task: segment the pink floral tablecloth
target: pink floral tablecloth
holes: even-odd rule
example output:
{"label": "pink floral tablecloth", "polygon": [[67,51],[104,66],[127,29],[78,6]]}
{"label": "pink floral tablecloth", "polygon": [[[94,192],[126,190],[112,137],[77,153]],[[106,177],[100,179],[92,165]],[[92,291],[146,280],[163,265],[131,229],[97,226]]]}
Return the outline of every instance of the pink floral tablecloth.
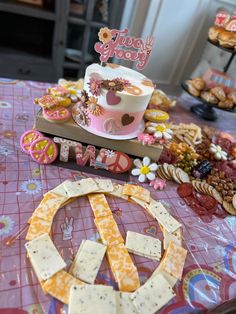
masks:
{"label": "pink floral tablecloth", "polygon": [[[80,172],[56,167],[52,165],[42,166],[32,161],[29,156],[22,153],[19,144],[20,135],[27,129],[31,129],[37,108],[33,103],[33,98],[43,95],[48,84],[35,82],[0,79],[0,237],[1,242],[0,253],[0,313],[30,313],[34,314],[47,313],[66,313],[66,306],[49,296],[43,293],[33,272],[25,251],[25,231],[21,234],[11,246],[6,245],[7,239],[15,235],[25,226],[28,219],[42,198],[43,194],[67,179],[75,180],[90,175]],[[145,184],[151,191],[151,196],[164,202],[171,212],[183,225],[184,247],[188,250],[188,254],[182,280],[175,287],[176,297],[159,312],[163,314],[203,313],[208,312],[219,313],[228,308],[236,302],[236,217],[228,217],[223,220],[215,217],[211,223],[203,223],[199,218],[177,195],[175,183],[168,182],[166,188],[162,191],[157,191]],[[55,217],[52,230],[52,237],[63,258],[69,263],[75,255],[82,239],[99,240],[99,235],[94,224],[92,211],[86,198],[84,197],[62,208]],[[124,237],[127,230],[135,231],[162,239],[162,234],[156,222],[142,208],[117,198],[107,197],[109,203],[121,232]],[[179,100],[176,110],[171,114],[172,120],[178,122],[193,121],[204,124],[189,112],[190,98],[185,95]],[[158,264],[145,258],[131,255],[138,269],[141,282],[144,283]],[[235,115],[221,112],[220,120],[211,124],[219,128],[233,131],[236,124]],[[115,285],[108,263],[105,259],[95,282],[109,285]],[[130,181],[136,181],[131,176]]]}

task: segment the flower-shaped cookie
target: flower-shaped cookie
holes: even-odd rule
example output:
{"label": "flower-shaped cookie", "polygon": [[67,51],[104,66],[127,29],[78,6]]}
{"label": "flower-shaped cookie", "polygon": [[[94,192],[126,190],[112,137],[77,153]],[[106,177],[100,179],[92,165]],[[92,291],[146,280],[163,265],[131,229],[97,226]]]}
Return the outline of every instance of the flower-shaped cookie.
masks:
{"label": "flower-shaped cookie", "polygon": [[112,38],[112,34],[111,30],[106,27],[102,28],[101,28],[98,34],[99,39],[102,43],[106,43],[110,41]]}
{"label": "flower-shaped cookie", "polygon": [[91,77],[89,82],[89,86],[90,92],[93,94],[91,95],[99,96],[101,93],[101,80],[96,79],[98,78],[92,77]]}
{"label": "flower-shaped cookie", "polygon": [[133,176],[138,176],[139,183],[140,182],[145,182],[147,178],[150,181],[155,179],[156,177],[155,171],[156,171],[158,167],[156,163],[151,163],[151,160],[148,156],[144,157],[142,163],[140,159],[136,159],[133,161],[134,165],[138,168],[134,168],[131,172]]}
{"label": "flower-shaped cookie", "polygon": [[225,160],[223,161],[227,160],[227,152],[223,151],[221,147],[218,145],[213,144],[215,143],[211,143],[209,150],[212,154],[214,154],[215,159],[218,160]]}
{"label": "flower-shaped cookie", "polygon": [[153,134],[153,136],[157,139],[163,139],[168,140],[172,138],[173,131],[172,131],[167,123],[161,123],[147,122],[146,125],[146,130],[149,134]]}
{"label": "flower-shaped cookie", "polygon": [[103,110],[101,106],[97,103],[98,101],[98,99],[92,96],[93,97],[90,97],[86,104],[87,104],[89,112],[94,115],[97,116],[101,115]]}

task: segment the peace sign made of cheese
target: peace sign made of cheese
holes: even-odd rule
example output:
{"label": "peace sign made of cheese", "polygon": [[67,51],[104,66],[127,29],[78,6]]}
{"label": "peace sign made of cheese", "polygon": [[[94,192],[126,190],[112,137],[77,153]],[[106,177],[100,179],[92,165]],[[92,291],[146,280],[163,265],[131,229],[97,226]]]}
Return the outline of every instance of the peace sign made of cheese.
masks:
{"label": "peace sign made of cheese", "polygon": [[33,142],[30,147],[30,154],[33,160],[41,164],[49,164],[53,162],[56,158],[58,154],[58,150],[56,145],[53,141],[52,139],[45,137],[40,137]]}
{"label": "peace sign made of cheese", "polygon": [[30,147],[32,143],[32,142],[41,137],[43,137],[43,134],[38,131],[34,130],[29,130],[25,132],[24,132],[21,137],[20,140],[20,144],[22,151],[26,153],[26,154],[30,154]]}
{"label": "peace sign made of cheese", "polygon": [[[172,288],[176,283],[178,279],[181,279],[187,252],[182,246],[182,228],[180,223],[172,217],[161,203],[152,199],[149,191],[140,186],[129,184],[122,185],[113,184],[111,180],[86,178],[75,182],[67,180],[52,190],[46,193],[43,199],[29,220],[30,226],[26,238],[27,242],[25,246],[31,262],[37,276],[44,291],[61,301],[69,305],[69,313],[80,313],[80,304],[72,311],[78,297],[72,292],[87,289],[93,294],[93,302],[97,304],[103,303],[104,313],[116,313],[116,301],[112,306],[114,310],[110,312],[111,304],[106,302],[108,295],[100,289],[109,290],[109,297],[115,300],[115,291],[110,287],[94,284],[95,279],[101,265],[105,251],[115,279],[121,292],[116,296],[122,299],[123,295],[127,296],[127,305],[133,308],[135,313],[155,313],[174,297],[174,292]],[[83,239],[79,250],[68,272],[63,270],[66,265],[50,238],[50,232],[54,216],[61,207],[78,197],[87,195],[94,215],[94,221],[102,240],[103,245]],[[142,207],[157,220],[163,233],[165,253],[159,265],[150,278],[140,287],[139,279],[136,267],[130,257],[128,252],[148,257],[152,256],[159,260],[161,256],[161,245],[159,240],[148,236],[128,231],[125,244],[104,194],[120,197],[129,201],[134,202]],[[87,299],[91,299],[86,290],[81,302],[86,307],[86,313],[94,313],[90,309]],[[96,293],[99,288],[102,295]],[[123,304],[123,312],[125,312],[125,304]],[[91,256],[93,256],[91,264]]]}
{"label": "peace sign made of cheese", "polygon": [[64,122],[68,121],[71,117],[71,112],[66,108],[62,106],[56,106],[58,107],[50,108],[43,108],[43,117],[47,120],[51,122],[58,122],[56,123]]}

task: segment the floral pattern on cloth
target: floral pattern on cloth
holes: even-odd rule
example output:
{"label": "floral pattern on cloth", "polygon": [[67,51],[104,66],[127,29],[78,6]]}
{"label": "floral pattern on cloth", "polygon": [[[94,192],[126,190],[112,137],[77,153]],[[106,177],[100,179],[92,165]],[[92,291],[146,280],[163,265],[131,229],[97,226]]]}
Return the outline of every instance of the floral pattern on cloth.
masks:
{"label": "floral pattern on cloth", "polygon": [[0,217],[0,236],[9,234],[13,229],[15,224],[14,220],[9,216],[3,215],[1,216]]}
{"label": "floral pattern on cloth", "polygon": [[[32,128],[32,123],[38,110],[32,103],[32,98],[41,98],[52,84],[28,81],[13,83],[4,79],[4,83],[0,85],[0,132],[11,130],[16,132],[17,136],[9,139],[1,136],[0,161],[0,216],[10,217],[9,225],[2,224],[0,239],[2,248],[1,263],[1,308],[5,311],[9,308],[19,309],[30,313],[35,309],[34,305],[38,303],[37,309],[39,313],[61,314],[61,310],[67,311],[67,306],[49,295],[44,294],[33,272],[32,268],[26,267],[25,242],[25,232],[22,231],[33,211],[40,203],[44,194],[66,180],[78,180],[82,178],[99,176],[71,169],[60,168],[55,165],[39,165],[20,151],[19,135]],[[236,275],[236,242],[235,237],[236,217],[228,216],[224,219],[215,219],[207,225],[198,218],[187,205],[183,203],[176,193],[177,183],[167,181],[165,190],[156,190],[149,186],[149,182],[142,184],[138,182],[138,176],[130,176],[129,181],[150,190],[152,198],[168,205],[170,211],[183,226],[183,245],[188,251],[182,279],[174,288],[176,297],[159,311],[159,314],[200,313],[208,312],[217,313],[227,312],[236,299],[235,279]],[[94,223],[93,213],[86,197],[81,197],[58,211],[54,218],[52,226],[45,225],[45,231],[52,230],[52,239],[61,255],[65,261],[72,261],[83,238],[101,242],[100,236]],[[139,206],[117,197],[107,196],[107,200],[113,213],[122,237],[125,238],[127,230],[142,233],[162,239],[162,233],[159,225],[152,217]],[[171,118],[174,122],[179,123],[184,121],[199,124],[199,120],[189,113],[188,110],[194,99],[180,97],[179,101],[181,105],[176,107],[174,113],[170,113]],[[135,256],[134,264],[138,269],[141,285],[145,282],[156,269],[156,264],[150,260]],[[235,133],[235,119],[233,114],[222,111],[219,119],[211,124],[219,129]],[[117,285],[112,275],[108,263],[104,260],[96,280],[97,284],[104,284],[114,286],[117,290]],[[73,239],[64,241],[61,226],[66,217],[73,217]],[[30,194],[21,188],[22,183],[34,179],[41,182],[41,190],[35,194]],[[22,232],[11,246],[6,245],[6,239],[19,235],[19,231]],[[63,293],[64,285],[59,285],[56,291]],[[62,275],[60,283],[67,277]],[[112,182],[123,184],[120,180]],[[48,285],[48,291],[54,286]],[[224,146],[217,142],[221,147],[225,150]]]}

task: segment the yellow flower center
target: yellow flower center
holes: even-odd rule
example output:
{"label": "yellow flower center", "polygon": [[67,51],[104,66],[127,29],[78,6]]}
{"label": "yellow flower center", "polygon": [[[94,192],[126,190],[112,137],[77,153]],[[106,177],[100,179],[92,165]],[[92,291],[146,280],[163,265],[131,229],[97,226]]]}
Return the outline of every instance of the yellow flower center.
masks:
{"label": "yellow flower center", "polygon": [[35,190],[36,188],[36,184],[34,183],[29,183],[27,186],[28,189],[31,190]]}
{"label": "yellow flower center", "polygon": [[164,132],[166,129],[166,127],[161,125],[157,125],[159,126],[156,126],[156,131]]}
{"label": "yellow flower center", "polygon": [[149,173],[150,171],[149,167],[147,166],[143,166],[140,170],[141,174],[144,174],[145,175]]}

